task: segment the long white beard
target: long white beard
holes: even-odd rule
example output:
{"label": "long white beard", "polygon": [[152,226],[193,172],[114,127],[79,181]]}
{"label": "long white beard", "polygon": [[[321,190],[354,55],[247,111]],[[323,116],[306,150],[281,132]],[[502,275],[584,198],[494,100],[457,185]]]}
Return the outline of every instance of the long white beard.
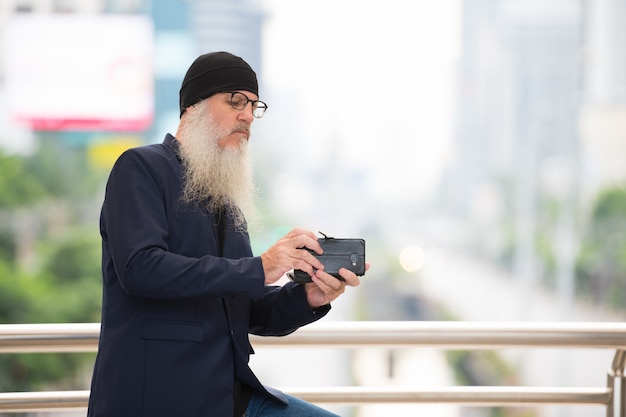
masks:
{"label": "long white beard", "polygon": [[183,200],[194,205],[206,208],[209,213],[218,213],[224,210],[230,210],[237,230],[246,230],[248,223],[255,223],[257,216],[255,201],[255,189],[252,174],[252,165],[247,150],[247,140],[242,139],[239,147],[222,148],[218,146],[218,140],[229,133],[218,126],[210,115],[205,101],[196,105],[198,108],[188,114],[187,119],[179,132],[181,147],[181,156],[185,173],[183,193]]}

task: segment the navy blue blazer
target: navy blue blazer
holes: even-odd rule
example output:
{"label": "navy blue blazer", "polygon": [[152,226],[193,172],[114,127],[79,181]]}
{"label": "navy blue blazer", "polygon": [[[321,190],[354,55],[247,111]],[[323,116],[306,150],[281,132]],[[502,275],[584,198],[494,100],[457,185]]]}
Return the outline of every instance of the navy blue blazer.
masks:
{"label": "navy blue blazer", "polygon": [[248,366],[249,356],[253,351],[248,338],[249,334],[281,336],[288,334],[326,314],[330,306],[311,311],[303,287],[290,283],[282,287],[265,286],[261,258],[253,255],[247,233],[234,231],[232,219],[226,215],[221,246],[217,227],[219,219],[203,210],[183,205],[180,200],[182,185],[182,168],[178,153],[178,142],[168,134],[163,143],[130,149],[121,155],[111,171],[101,212],[100,229],[102,241],[103,297],[100,341],[92,379],[88,417],[210,417],[229,417],[233,415],[234,377],[259,392],[284,402],[286,398],[279,391],[263,386]]}

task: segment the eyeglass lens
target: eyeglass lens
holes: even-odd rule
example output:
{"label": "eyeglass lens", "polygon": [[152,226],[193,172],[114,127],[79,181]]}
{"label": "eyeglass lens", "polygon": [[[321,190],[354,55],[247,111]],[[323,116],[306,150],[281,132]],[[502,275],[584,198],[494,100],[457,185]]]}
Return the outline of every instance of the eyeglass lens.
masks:
{"label": "eyeglass lens", "polygon": [[237,92],[231,92],[231,103],[232,107],[238,110],[243,110],[247,106],[248,102],[252,102],[252,112],[254,117],[258,118],[262,117],[267,108],[267,106],[264,102],[256,100],[250,100],[245,94]]}

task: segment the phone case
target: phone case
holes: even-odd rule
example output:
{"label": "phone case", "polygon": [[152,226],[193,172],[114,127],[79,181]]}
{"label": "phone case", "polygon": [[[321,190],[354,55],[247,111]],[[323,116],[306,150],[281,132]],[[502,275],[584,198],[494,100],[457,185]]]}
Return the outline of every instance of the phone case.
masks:
{"label": "phone case", "polygon": [[[345,268],[351,270],[358,276],[363,276],[365,273],[365,239],[343,238],[324,238],[318,240],[323,250],[323,254],[319,255],[311,250],[307,249],[310,253],[317,257],[324,266],[324,271],[337,278],[342,279],[338,274],[339,268]],[[292,281],[299,283],[311,282],[311,277],[305,272],[301,270],[295,270],[290,277]]]}

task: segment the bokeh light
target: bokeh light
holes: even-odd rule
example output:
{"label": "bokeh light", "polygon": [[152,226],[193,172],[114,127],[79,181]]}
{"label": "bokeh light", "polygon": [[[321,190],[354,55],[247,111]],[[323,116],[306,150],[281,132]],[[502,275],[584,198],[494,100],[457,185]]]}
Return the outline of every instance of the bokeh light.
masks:
{"label": "bokeh light", "polygon": [[416,245],[412,245],[406,247],[400,252],[399,261],[402,268],[407,272],[415,272],[420,270],[424,265],[425,259],[425,255],[424,250],[420,247]]}

